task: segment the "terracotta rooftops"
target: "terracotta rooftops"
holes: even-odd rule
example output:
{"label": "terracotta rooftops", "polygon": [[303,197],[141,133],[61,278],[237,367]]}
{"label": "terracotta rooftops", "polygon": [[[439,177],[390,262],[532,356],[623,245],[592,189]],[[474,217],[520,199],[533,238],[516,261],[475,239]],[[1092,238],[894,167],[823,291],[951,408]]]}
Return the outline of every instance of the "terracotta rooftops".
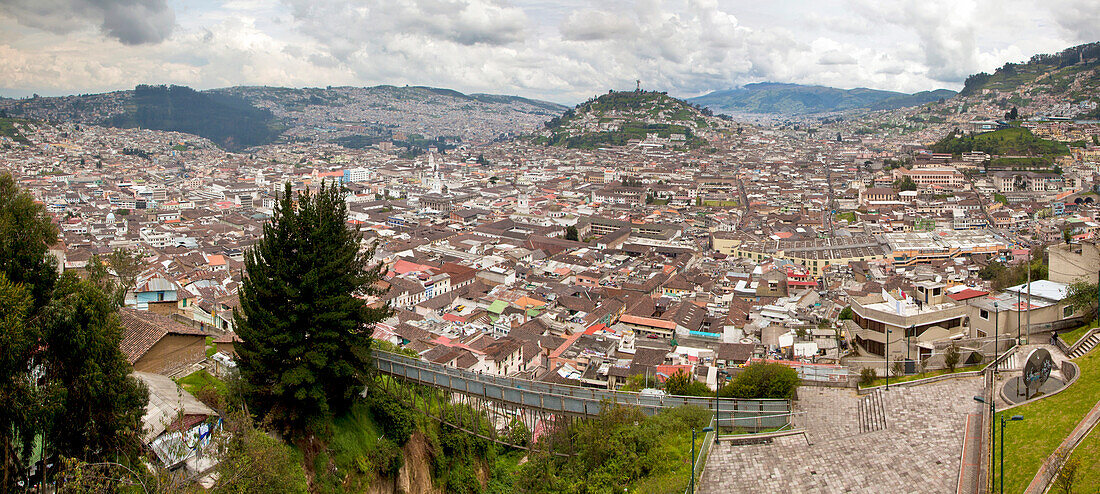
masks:
{"label": "terracotta rooftops", "polygon": [[133,364],[139,359],[162,338],[168,334],[196,335],[205,336],[203,331],[178,322],[166,316],[146,311],[141,311],[130,308],[122,308],[119,312],[122,329],[122,339],[119,347],[126,356],[129,363]]}

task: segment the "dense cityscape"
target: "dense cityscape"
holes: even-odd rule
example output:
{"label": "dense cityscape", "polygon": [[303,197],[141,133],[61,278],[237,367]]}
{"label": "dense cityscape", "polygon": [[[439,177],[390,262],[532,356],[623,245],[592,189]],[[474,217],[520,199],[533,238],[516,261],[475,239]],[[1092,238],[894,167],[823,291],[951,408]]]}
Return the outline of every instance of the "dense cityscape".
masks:
{"label": "dense cityscape", "polygon": [[[754,109],[744,93],[680,99],[644,82],[592,96],[573,108],[534,99],[408,86],[293,88],[242,86],[201,91],[166,85],[80,96],[0,98],[0,232],[0,276],[5,355],[5,387],[4,492],[571,492],[1046,492],[1093,492],[1100,487],[1100,405],[1097,308],[1100,261],[1100,44],[1094,42],[969,77],[960,92],[883,95],[861,106],[801,114]],[[94,423],[99,416],[52,394],[55,377],[108,364],[50,363],[77,325],[103,320],[109,349],[73,353],[118,355],[119,389],[136,389],[142,406],[131,407],[132,448],[123,439],[53,438],[62,423]],[[110,301],[102,315],[47,323],[84,284]],[[41,299],[25,254],[55,270]],[[70,418],[34,422],[57,399]],[[810,86],[754,88],[793,98]],[[292,271],[305,262],[318,263],[307,275]],[[17,343],[37,323],[39,338]]]}

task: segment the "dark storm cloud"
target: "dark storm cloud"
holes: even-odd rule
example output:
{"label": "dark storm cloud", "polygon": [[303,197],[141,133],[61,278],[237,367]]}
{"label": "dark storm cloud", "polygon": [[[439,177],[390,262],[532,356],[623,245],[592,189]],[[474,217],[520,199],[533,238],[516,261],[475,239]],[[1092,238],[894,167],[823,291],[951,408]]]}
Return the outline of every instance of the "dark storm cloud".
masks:
{"label": "dark storm cloud", "polygon": [[164,0],[0,0],[0,11],[14,18],[23,25],[59,34],[69,33],[90,26],[98,26],[103,34],[128,45],[135,45],[161,42],[169,36],[175,26],[175,13]]}

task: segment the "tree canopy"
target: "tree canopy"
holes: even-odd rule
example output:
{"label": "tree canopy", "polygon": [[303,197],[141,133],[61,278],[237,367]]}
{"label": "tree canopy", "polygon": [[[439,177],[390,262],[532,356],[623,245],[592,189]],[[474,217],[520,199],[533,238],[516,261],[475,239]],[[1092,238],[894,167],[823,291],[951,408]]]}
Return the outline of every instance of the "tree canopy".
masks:
{"label": "tree canopy", "polygon": [[47,212],[26,193],[18,188],[10,174],[1,174],[0,179],[0,366],[0,454],[3,464],[2,492],[13,487],[28,472],[32,442],[40,437],[45,458],[52,463],[59,457],[77,457],[90,461],[131,456],[140,448],[141,419],[148,396],[144,387],[128,375],[133,371],[118,346],[121,335],[115,300],[94,282],[81,280],[69,272],[58,277],[55,259],[47,251],[56,240],[56,231]]}
{"label": "tree canopy", "polygon": [[1083,280],[1078,280],[1069,284],[1066,300],[1078,311],[1087,312],[1095,311],[1097,306],[1097,283],[1093,283]]}
{"label": "tree canopy", "polygon": [[685,370],[681,369],[674,373],[665,380],[665,390],[669,395],[692,396],[709,396],[713,394],[711,390],[706,384],[696,381],[692,375]]}
{"label": "tree canopy", "polygon": [[45,350],[40,356],[44,364],[44,378],[40,387],[43,397],[39,428],[50,438],[49,447],[66,456],[94,459],[108,458],[116,454],[136,454],[140,448],[141,420],[148,397],[145,386],[130,376],[132,369],[120,349],[122,333],[114,299],[90,281],[81,280],[68,272],[59,279],[55,298],[43,311],[42,333]]}
{"label": "tree canopy", "polygon": [[244,342],[238,345],[242,389],[252,412],[268,417],[277,425],[294,434],[321,432],[334,414],[346,409],[363,384],[370,361],[370,335],[374,324],[390,314],[388,307],[370,307],[362,297],[379,294],[374,284],[380,279],[380,266],[370,266],[374,249],[360,250],[361,234],[347,227],[348,214],[342,189],[323,186],[315,193],[302,192],[295,196],[288,183],[275,207],[271,221],[264,226],[264,237],[245,256],[246,275],[240,290],[241,309],[235,314],[237,332]]}
{"label": "tree canopy", "polygon": [[24,285],[33,298],[33,306],[38,309],[47,303],[57,275],[56,260],[47,254],[48,248],[56,242],[57,231],[43,205],[36,203],[31,195],[19,188],[10,173],[0,173],[0,269],[11,282]]}
{"label": "tree canopy", "polygon": [[720,390],[720,396],[727,397],[751,399],[763,398],[776,399],[792,399],[800,383],[797,372],[784,364],[759,362],[748,365],[737,374],[731,382]]}

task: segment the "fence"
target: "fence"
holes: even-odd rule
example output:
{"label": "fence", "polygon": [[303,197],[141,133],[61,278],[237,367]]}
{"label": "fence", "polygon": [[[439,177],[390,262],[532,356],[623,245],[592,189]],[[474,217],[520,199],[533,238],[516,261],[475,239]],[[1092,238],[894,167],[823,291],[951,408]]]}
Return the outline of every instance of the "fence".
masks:
{"label": "fence", "polygon": [[[697,455],[694,459],[694,465],[693,469],[694,475],[694,483],[698,484],[702,477],[706,462],[709,455],[709,450],[716,440],[714,436],[718,433],[717,429],[705,434],[700,444],[696,444],[698,448]],[[691,483],[685,490],[685,494],[688,494],[691,487]]]}
{"label": "fence", "polygon": [[605,404],[613,403],[637,406],[646,414],[653,415],[665,409],[688,405],[716,411],[723,422],[733,421],[734,426],[755,430],[781,427],[787,423],[782,417],[775,417],[780,411],[789,415],[791,408],[790,400],[778,399],[746,399],[655,395],[590,388],[483,374],[424,361],[401,355],[373,349],[373,360],[378,371],[418,383],[430,385],[466,395],[496,401],[510,406],[542,410],[546,412],[579,416],[597,415]]}
{"label": "fence", "polygon": [[789,360],[753,359],[754,362],[759,361],[783,364],[795,370],[802,381],[847,384],[850,378],[853,374],[847,366],[828,364],[822,364]]}

